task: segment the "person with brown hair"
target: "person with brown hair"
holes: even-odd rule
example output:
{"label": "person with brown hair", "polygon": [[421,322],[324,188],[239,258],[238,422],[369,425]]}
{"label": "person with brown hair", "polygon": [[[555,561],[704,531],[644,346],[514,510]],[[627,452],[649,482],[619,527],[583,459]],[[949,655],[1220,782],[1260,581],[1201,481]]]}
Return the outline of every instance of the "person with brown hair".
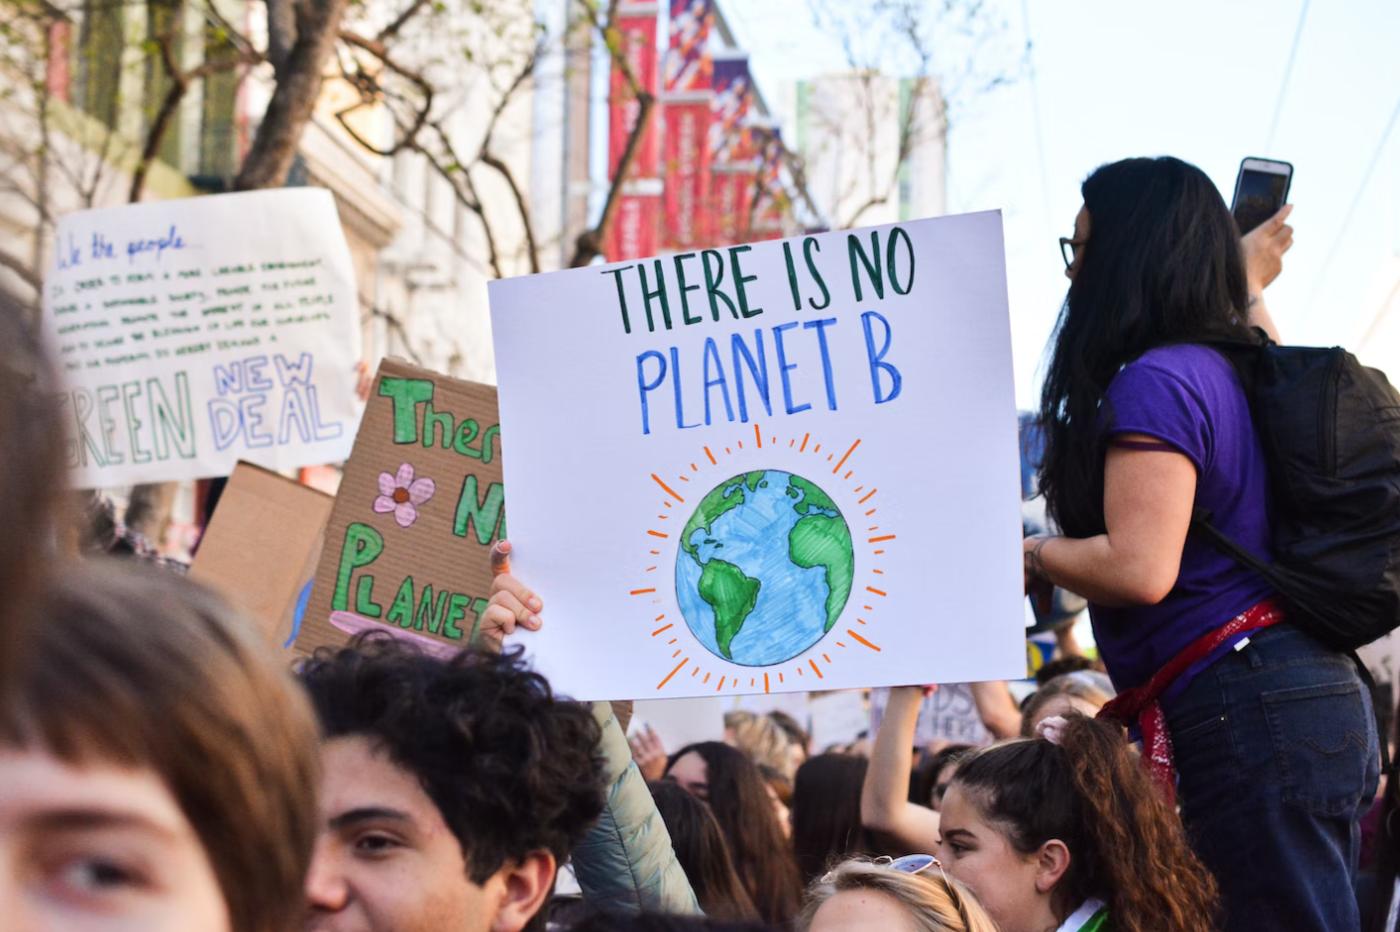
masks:
{"label": "person with brown hair", "polygon": [[1213,877],[1189,848],[1180,819],[1155,786],[1116,725],[1076,715],[1043,721],[1035,738],[1017,740],[978,751],[961,763],[943,802],[939,857],[950,875],[968,885],[1004,932],[1040,932],[1047,929],[1129,932],[1192,932],[1213,927],[1218,911],[1218,891]]}
{"label": "person with brown hair", "polygon": [[799,768],[795,782],[792,810],[792,838],[799,868],[805,881],[810,882],[823,875],[834,862],[855,856],[872,856],[879,853],[876,842],[863,826],[860,813],[860,796],[868,765],[867,758],[826,752],[811,758]]}
{"label": "person with brown hair", "polygon": [[876,928],[890,932],[998,932],[996,925],[966,887],[945,875],[939,862],[929,855],[912,855],[893,860],[885,858],[873,861],[854,859],[841,863],[809,887],[806,904],[797,925],[800,932],[859,932]]}
{"label": "person with brown hair", "polygon": [[1101,708],[1113,698],[1111,686],[1096,679],[1097,675],[1086,670],[1061,675],[1048,681],[1027,698],[1022,708],[1022,722],[1021,737],[1031,737],[1040,722],[1051,717],[1077,713],[1091,717],[1096,716]]}
{"label": "person with brown hair", "polygon": [[39,594],[34,615],[22,629],[25,660],[0,681],[0,893],[7,928],[111,930],[119,929],[278,932],[299,928],[303,918],[301,890],[315,839],[316,725],[304,697],[255,629],[205,590],[182,578],[134,566],[84,562],[65,565]]}
{"label": "person with brown hair", "polygon": [[706,917],[719,920],[756,920],[758,912],[737,873],[725,837],[708,804],[688,792],[673,781],[663,780],[649,784],[652,797],[670,836],[672,845]]}
{"label": "person with brown hair", "polygon": [[773,811],[768,791],[756,765],[740,751],[721,742],[703,742],[684,747],[671,758],[666,775],[687,791],[708,802],[728,842],[741,879],[764,920],[776,924],[787,923],[799,911],[802,885],[792,850]]}

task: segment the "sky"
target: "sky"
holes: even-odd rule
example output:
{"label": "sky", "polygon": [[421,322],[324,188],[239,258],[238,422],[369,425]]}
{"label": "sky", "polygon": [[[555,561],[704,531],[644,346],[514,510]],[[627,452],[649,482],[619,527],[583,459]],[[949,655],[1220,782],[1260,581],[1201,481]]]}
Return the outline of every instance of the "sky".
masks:
{"label": "sky", "polygon": [[[1182,0],[1167,5],[1126,0],[987,0],[992,13],[1006,22],[1009,38],[1030,38],[1030,72],[1012,85],[964,102],[948,137],[948,205],[952,213],[996,208],[1003,210],[1018,404],[1034,406],[1045,345],[1067,285],[1056,239],[1071,232],[1082,179],[1100,164],[1129,156],[1171,154],[1196,164],[1214,180],[1229,201],[1240,159],[1249,155],[1292,162],[1295,245],[1285,260],[1284,272],[1267,293],[1268,303],[1287,343],[1355,345],[1381,305],[1381,286],[1400,271],[1400,30],[1400,3],[1395,0]],[[829,73],[843,59],[839,49],[812,24],[806,0],[719,0],[742,46],[747,47],[759,87]],[[1400,376],[1400,357],[1389,368]]]}

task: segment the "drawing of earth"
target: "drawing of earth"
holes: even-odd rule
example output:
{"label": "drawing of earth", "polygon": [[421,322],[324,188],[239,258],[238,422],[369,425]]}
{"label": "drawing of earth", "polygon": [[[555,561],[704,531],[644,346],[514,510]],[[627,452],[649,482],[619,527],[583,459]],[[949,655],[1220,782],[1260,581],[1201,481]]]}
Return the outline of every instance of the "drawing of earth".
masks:
{"label": "drawing of earth", "polygon": [[815,482],[778,469],[735,475],[716,486],[701,501],[682,531],[676,565],[676,591],[681,611],[690,630],[710,652],[745,666],[765,666],[789,660],[816,644],[838,621],[852,588],[854,556],[850,529],[833,500]]}

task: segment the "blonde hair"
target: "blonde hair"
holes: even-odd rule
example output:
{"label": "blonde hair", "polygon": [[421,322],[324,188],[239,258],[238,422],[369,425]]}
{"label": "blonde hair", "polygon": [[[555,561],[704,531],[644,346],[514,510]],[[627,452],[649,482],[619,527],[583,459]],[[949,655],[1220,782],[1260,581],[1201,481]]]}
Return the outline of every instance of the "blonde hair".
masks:
{"label": "blonde hair", "polygon": [[936,864],[919,874],[910,874],[864,859],[852,859],[841,863],[809,887],[804,908],[798,920],[798,930],[808,930],[822,905],[840,892],[873,890],[894,898],[906,909],[915,928],[922,932],[997,932],[996,925],[966,887],[941,873]]}
{"label": "blonde hair", "polygon": [[1110,701],[1114,696],[1103,689],[1095,677],[1084,671],[1076,671],[1052,678],[1027,699],[1022,709],[1022,720],[1021,737],[1030,738],[1034,736],[1034,729],[1041,717],[1040,712],[1056,699],[1077,699],[1097,710]]}
{"label": "blonde hair", "polygon": [[793,742],[786,731],[769,718],[744,710],[734,710],[725,714],[723,719],[727,743],[741,751],[757,765],[769,767],[791,781],[800,762]]}

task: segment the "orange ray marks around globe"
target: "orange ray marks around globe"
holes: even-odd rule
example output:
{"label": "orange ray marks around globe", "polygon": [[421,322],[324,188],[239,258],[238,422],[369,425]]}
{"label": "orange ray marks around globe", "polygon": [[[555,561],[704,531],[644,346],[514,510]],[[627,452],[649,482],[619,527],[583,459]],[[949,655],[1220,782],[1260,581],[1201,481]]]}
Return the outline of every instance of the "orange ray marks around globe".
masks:
{"label": "orange ray marks around globe", "polygon": [[791,438],[790,441],[789,445],[790,449],[796,445],[796,438]]}
{"label": "orange ray marks around globe", "polygon": [[667,494],[681,503],[685,502],[685,498],[671,488],[658,474],[652,472],[651,477]]}
{"label": "orange ray marks around globe", "polygon": [[663,612],[657,616],[654,620],[658,622],[664,620],[666,616]]}
{"label": "orange ray marks around globe", "polygon": [[864,625],[868,625],[868,623],[865,619],[861,618],[858,617],[857,620],[859,624]]}
{"label": "orange ray marks around globe", "polygon": [[656,564],[652,566],[647,567],[644,572],[654,572],[657,568]]}
{"label": "orange ray marks around globe", "polygon": [[873,488],[865,496],[858,501],[858,504],[864,504],[871,498],[875,495],[878,490],[879,489]]}
{"label": "orange ray marks around globe", "polygon": [[774,445],[776,445],[776,437],[770,435],[770,443]]}
{"label": "orange ray marks around globe", "polygon": [[877,510],[877,508],[872,508],[865,512],[865,516],[869,517],[873,515]]}
{"label": "orange ray marks around globe", "polygon": [[827,462],[831,462],[834,458],[834,453],[830,454],[829,454],[827,458]]}
{"label": "orange ray marks around globe", "polygon": [[650,529],[647,532],[649,535],[660,538],[665,539],[669,537],[669,535],[663,532],[658,531]]}
{"label": "orange ray marks around globe", "polygon": [[896,539],[896,535],[891,534],[873,537],[868,540],[869,543],[879,543]]}
{"label": "orange ray marks around globe", "polygon": [[784,675],[780,670],[778,673],[779,682],[780,684],[784,683]]}
{"label": "orange ray marks around globe", "polygon": [[868,528],[868,532],[873,532],[879,530],[878,524],[877,526],[872,526]]}
{"label": "orange ray marks around globe", "polygon": [[[695,463],[691,463],[690,465],[692,472],[698,472],[698,467]],[[683,477],[679,477],[684,481],[689,481],[687,477],[681,476]]]}
{"label": "orange ray marks around globe", "polygon": [[848,629],[847,633],[858,642],[871,649],[877,652],[881,651],[880,647],[865,638],[854,630]]}
{"label": "orange ray marks around globe", "polygon": [[726,676],[722,676],[716,688],[716,692],[722,690],[727,678]]}
{"label": "orange ray marks around globe", "polygon": [[876,549],[871,552],[875,555],[883,555],[886,551],[882,549]]}
{"label": "orange ray marks around globe", "polygon": [[658,692],[685,666],[689,659],[688,657],[680,662],[667,676],[660,681],[656,688]]}
{"label": "orange ray marks around globe", "polygon": [[867,585],[866,590],[872,593],[883,597],[887,596],[887,592],[868,586]]}
{"label": "orange ray marks around globe", "polygon": [[845,649],[846,645],[843,642],[837,641],[835,642],[837,647]]}
{"label": "orange ray marks around globe", "polygon": [[822,654],[823,658],[825,662],[829,664],[832,662],[829,656],[825,653]]}
{"label": "orange ray marks around globe", "polygon": [[739,449],[743,449],[743,441],[741,440],[737,442],[737,446]]}
{"label": "orange ray marks around globe", "polygon": [[800,665],[797,669],[797,672],[800,676],[804,674],[804,670]]}
{"label": "orange ray marks around globe", "polygon": [[866,606],[863,606],[866,611],[873,611],[873,606],[869,605],[864,605]]}
{"label": "orange ray marks around globe", "polygon": [[668,508],[672,508],[673,504],[669,501],[665,501],[664,503],[664,507]]}
{"label": "orange ray marks around globe", "polygon": [[657,629],[652,632],[653,637],[657,636],[673,627],[673,623],[668,623],[662,627]]}
{"label": "orange ray marks around globe", "polygon": [[760,426],[756,423],[754,426],[755,439],[757,446],[761,449],[763,445],[761,435]]}
{"label": "orange ray marks around globe", "polygon": [[708,446],[704,446],[704,451],[709,459],[712,465],[717,465],[717,461],[714,455]]}
{"label": "orange ray marks around globe", "polygon": [[672,655],[673,659],[682,653],[682,649],[678,648]]}
{"label": "orange ray marks around globe", "polygon": [[680,481],[685,482],[689,482],[690,478],[686,476],[682,475],[678,477]]}
{"label": "orange ray marks around globe", "polygon": [[853,491],[854,493],[858,493],[863,490],[864,487],[865,486],[861,485],[856,487]]}
{"label": "orange ray marks around globe", "polygon": [[838,474],[848,459],[862,441],[858,438],[845,453],[836,464],[832,471],[833,475]]}
{"label": "orange ray marks around globe", "polygon": [[700,669],[698,665],[693,669],[692,674],[691,673],[692,678],[697,677]]}
{"label": "orange ray marks around globe", "polygon": [[766,671],[763,676],[764,688],[765,695],[770,692],[770,684],[769,675]]}
{"label": "orange ray marks around globe", "polygon": [[884,570],[877,568],[872,569],[872,573],[879,575],[884,575]]}
{"label": "orange ray marks around globe", "polygon": [[810,433],[804,433],[801,445],[799,448],[799,452],[805,452],[806,447],[810,437]]}
{"label": "orange ray marks around globe", "polygon": [[710,680],[712,675],[708,670],[704,676],[702,680],[702,685],[706,685]]}
{"label": "orange ray marks around globe", "polygon": [[750,687],[753,688],[756,684],[756,678],[751,678],[751,680]]}
{"label": "orange ray marks around globe", "polygon": [[814,659],[810,659],[809,662],[811,668],[820,680],[825,678],[821,670],[816,663]]}
{"label": "orange ray marks around globe", "polygon": [[815,445],[814,450],[813,449],[814,454],[818,454],[821,448],[821,444],[819,443]]}
{"label": "orange ray marks around globe", "polygon": [[657,590],[653,587],[651,588],[641,588],[628,591],[630,595],[639,595],[653,593]]}
{"label": "orange ray marks around globe", "polygon": [[660,554],[661,553],[657,550],[650,550],[649,552],[650,554],[655,556]]}
{"label": "orange ray marks around globe", "polygon": [[848,481],[853,474],[853,470],[848,470],[843,477],[843,481]]}

